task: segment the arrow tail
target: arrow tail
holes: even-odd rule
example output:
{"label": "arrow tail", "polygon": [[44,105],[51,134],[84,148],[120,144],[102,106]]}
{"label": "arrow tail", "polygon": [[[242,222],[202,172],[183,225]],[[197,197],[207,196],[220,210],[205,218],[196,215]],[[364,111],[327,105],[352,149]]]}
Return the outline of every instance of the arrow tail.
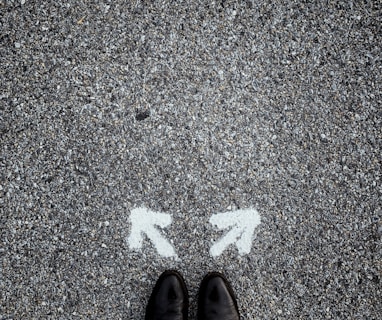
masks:
{"label": "arrow tail", "polygon": [[219,240],[210,248],[210,254],[214,257],[218,256],[230,245],[234,243],[235,243],[242,233],[242,230],[235,226]]}
{"label": "arrow tail", "polygon": [[151,240],[159,254],[165,257],[177,257],[177,256],[173,247],[170,243],[171,242],[167,241],[155,227],[150,227],[147,231],[146,233],[149,239]]}

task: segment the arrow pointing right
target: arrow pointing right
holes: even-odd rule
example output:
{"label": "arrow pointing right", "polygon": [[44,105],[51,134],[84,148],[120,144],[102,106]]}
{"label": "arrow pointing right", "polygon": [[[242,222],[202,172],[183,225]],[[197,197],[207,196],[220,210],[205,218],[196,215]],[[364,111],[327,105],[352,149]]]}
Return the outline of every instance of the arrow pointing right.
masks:
{"label": "arrow pointing right", "polygon": [[256,227],[261,221],[259,213],[253,208],[247,209],[215,214],[210,218],[209,222],[214,225],[215,225],[220,229],[226,229],[232,227],[226,234],[211,247],[210,254],[214,257],[218,256],[231,244],[236,244],[240,255],[249,254],[251,249],[253,234]]}

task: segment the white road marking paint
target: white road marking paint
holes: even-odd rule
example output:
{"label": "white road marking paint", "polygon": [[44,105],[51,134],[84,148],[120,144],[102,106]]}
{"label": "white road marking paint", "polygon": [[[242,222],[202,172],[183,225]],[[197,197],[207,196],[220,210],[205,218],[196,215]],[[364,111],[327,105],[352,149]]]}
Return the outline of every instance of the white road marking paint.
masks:
{"label": "white road marking paint", "polygon": [[261,219],[259,213],[252,208],[234,211],[214,214],[209,221],[211,224],[215,225],[220,229],[224,229],[231,228],[220,240],[216,241],[210,249],[210,254],[214,257],[218,256],[231,244],[236,244],[240,255],[249,254],[251,249],[254,231],[257,225],[261,224]]}
{"label": "white road marking paint", "polygon": [[130,219],[131,223],[131,232],[127,240],[129,244],[130,249],[140,249],[142,246],[143,238],[143,234],[146,234],[149,239],[151,240],[159,254],[165,257],[173,257],[177,258],[177,255],[173,247],[164,237],[158,230],[155,226],[158,226],[162,228],[166,227],[172,223],[172,219],[170,214],[163,213],[151,211],[146,208],[136,208],[131,211]]}

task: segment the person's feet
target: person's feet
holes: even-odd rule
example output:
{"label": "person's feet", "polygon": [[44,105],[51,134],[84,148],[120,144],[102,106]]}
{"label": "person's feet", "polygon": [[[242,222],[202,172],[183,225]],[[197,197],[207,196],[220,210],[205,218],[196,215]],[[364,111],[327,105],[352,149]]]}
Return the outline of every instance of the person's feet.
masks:
{"label": "person's feet", "polygon": [[232,289],[230,285],[223,275],[216,272],[208,274],[203,280],[199,289],[198,308],[198,320],[240,320],[237,303]]}
{"label": "person's feet", "polygon": [[182,277],[177,271],[165,271],[159,278],[152,292],[146,310],[145,320],[188,320],[188,294],[186,286]]}

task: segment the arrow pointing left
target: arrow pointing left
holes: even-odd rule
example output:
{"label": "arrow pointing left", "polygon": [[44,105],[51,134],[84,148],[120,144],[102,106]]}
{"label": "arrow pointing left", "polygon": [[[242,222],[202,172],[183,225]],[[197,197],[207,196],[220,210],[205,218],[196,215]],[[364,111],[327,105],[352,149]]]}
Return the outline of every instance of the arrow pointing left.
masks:
{"label": "arrow pointing left", "polygon": [[177,258],[177,255],[173,247],[170,243],[159,231],[155,226],[162,228],[166,227],[172,223],[172,219],[170,214],[161,213],[152,211],[146,208],[136,208],[131,211],[130,219],[131,223],[131,231],[129,236],[127,240],[129,244],[130,249],[139,249],[142,247],[143,237],[145,233],[149,239],[150,239],[159,254],[165,257],[173,257]]}

